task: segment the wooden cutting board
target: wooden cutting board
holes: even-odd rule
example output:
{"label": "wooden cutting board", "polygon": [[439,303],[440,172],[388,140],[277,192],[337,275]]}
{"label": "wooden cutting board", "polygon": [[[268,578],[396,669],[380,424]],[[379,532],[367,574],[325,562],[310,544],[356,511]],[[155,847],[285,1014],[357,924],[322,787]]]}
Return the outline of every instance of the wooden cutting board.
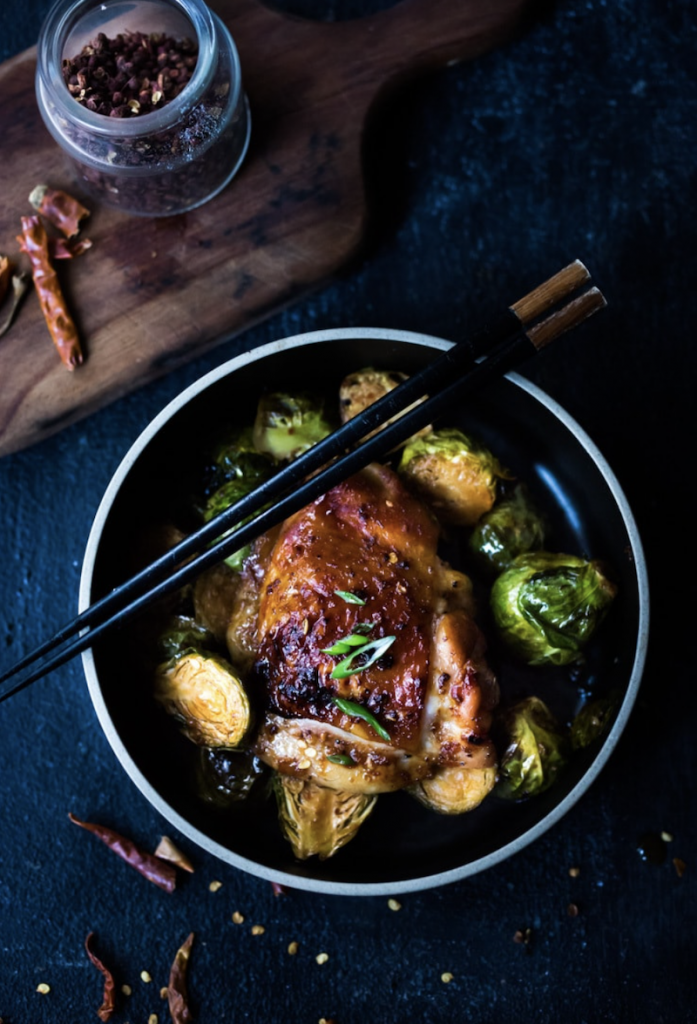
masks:
{"label": "wooden cutting board", "polygon": [[[0,456],[32,444],[213,347],[282,307],[327,278],[359,250],[367,217],[360,154],[367,117],[393,88],[419,72],[477,56],[512,35],[527,0],[407,0],[377,15],[340,23],[312,23],[275,12],[255,0],[212,0],[210,5],[228,25],[239,50],[244,84],[252,111],[252,139],[244,166],[229,186],[210,202],[187,214],[157,219],[133,218],[86,201],[93,211],[85,231],[94,247],[79,259],[61,264],[59,274],[83,340],[86,362],[71,374],[59,362],[34,295],[29,294],[11,331],[0,339]],[[78,193],[59,148],[44,127],[34,99],[35,48],[0,66],[0,253],[17,254],[20,216],[31,213],[27,195],[37,183]]]}

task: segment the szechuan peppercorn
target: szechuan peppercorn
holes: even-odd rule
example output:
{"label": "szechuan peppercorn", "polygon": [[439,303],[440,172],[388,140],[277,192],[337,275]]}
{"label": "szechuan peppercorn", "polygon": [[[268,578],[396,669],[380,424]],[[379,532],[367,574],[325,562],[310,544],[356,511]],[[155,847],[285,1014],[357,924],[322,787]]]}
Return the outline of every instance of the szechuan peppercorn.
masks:
{"label": "szechuan peppercorn", "polygon": [[179,95],[192,76],[197,62],[198,43],[187,38],[179,39],[163,34],[126,31],[111,39],[101,32],[75,56],[63,60],[62,70],[65,84],[75,100],[96,113],[117,118],[138,116],[155,111]]}

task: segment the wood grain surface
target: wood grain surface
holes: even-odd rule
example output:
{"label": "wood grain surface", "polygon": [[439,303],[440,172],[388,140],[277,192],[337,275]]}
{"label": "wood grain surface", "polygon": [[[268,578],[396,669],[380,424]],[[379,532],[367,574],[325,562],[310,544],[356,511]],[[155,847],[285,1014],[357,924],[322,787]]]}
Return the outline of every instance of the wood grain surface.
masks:
{"label": "wood grain surface", "polygon": [[[360,249],[367,216],[362,171],[362,145],[367,121],[390,91],[419,72],[476,56],[506,39],[516,28],[526,0],[405,0],[394,8],[358,20],[328,24],[290,18],[251,0],[216,0],[210,4],[230,28],[240,54],[244,85],[252,110],[252,138],[245,164],[230,185],[210,202],[189,213],[167,218],[136,218],[90,203],[93,213],[84,232],[94,243],[87,255],[60,267],[60,276],[83,341],[86,363],[69,374],[55,353],[34,294],[29,294],[11,331],[0,340],[0,456],[36,442],[201,353],[282,307],[332,274]],[[0,67],[0,146],[0,250],[25,265],[16,241],[22,215],[30,213],[28,194],[37,183],[79,192],[60,150],[43,125],[34,97],[35,49],[29,49]]]}

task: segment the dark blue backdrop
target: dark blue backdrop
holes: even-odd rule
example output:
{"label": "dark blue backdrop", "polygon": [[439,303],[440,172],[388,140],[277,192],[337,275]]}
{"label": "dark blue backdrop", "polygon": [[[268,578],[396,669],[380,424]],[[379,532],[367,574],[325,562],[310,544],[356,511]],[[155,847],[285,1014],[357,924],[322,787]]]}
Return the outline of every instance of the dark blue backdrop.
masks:
{"label": "dark blue backdrop", "polygon": [[[611,305],[572,350],[562,346],[525,371],[576,417],[607,456],[634,509],[648,556],[654,606],[649,663],[637,708],[611,762],[578,805],[536,844],[486,873],[448,888],[405,896],[397,913],[381,898],[349,899],[291,893],[277,899],[269,884],[227,868],[181,840],[198,868],[172,897],[149,885],[68,822],[67,812],[114,823],[151,848],[167,827],[127,778],[98,727],[78,661],[0,706],[0,1017],[7,1024],[93,1020],[102,987],[82,948],[87,931],[98,933],[100,950],[134,991],[113,1019],[119,1024],[169,1019],[159,995],[175,949],[192,929],[197,935],[190,978],[191,1001],[199,1021],[309,1024],[320,1020],[500,1024],[540,1021],[684,1022],[697,1020],[694,959],[697,858],[694,802],[695,669],[692,593],[696,493],[693,461],[697,248],[695,240],[697,14],[689,0],[562,0],[537,7],[526,31],[506,48],[418,83],[398,98],[372,142],[368,170],[374,194],[372,245],[360,263],[304,301],[211,354],[32,449],[0,460],[0,639],[3,666],[73,614],[85,541],[101,495],[121,457],[154,413],[198,375],[245,348],[315,328],[363,324],[411,329],[455,339],[531,280],[540,280],[574,256],[588,262]],[[34,44],[48,0],[5,0],[0,6],[0,59]],[[662,866],[648,863],[637,853],[641,834],[663,830],[675,836]],[[373,11],[379,3],[308,0],[292,9],[308,15]],[[513,942],[515,931],[531,928],[530,945]],[[687,863],[681,879],[672,865],[673,856]],[[295,958],[285,952],[291,940],[300,943]],[[52,987],[45,997],[34,990],[43,981]]]}

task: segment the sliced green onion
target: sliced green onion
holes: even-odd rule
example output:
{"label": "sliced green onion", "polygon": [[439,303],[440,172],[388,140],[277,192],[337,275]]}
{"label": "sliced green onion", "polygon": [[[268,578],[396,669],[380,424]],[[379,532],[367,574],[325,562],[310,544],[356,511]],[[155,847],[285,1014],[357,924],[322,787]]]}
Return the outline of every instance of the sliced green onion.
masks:
{"label": "sliced green onion", "polygon": [[345,766],[354,766],[356,762],[348,755],[344,754],[337,754],[335,755],[326,755],[327,760],[334,764]]}
{"label": "sliced green onion", "polygon": [[374,623],[358,623],[355,627],[352,633],[338,640],[329,648],[321,649],[322,653],[326,653],[336,655],[344,655],[350,653],[353,647],[361,647],[367,643],[366,635],[372,630]]}
{"label": "sliced green onion", "polygon": [[[355,702],[339,698],[334,698],[333,702],[341,711],[348,715],[360,718],[367,722],[384,741],[389,742],[390,736],[377,719],[370,711]],[[395,640],[393,638],[386,638],[387,639]]]}
{"label": "sliced green onion", "polygon": [[351,592],[336,589],[334,593],[347,603],[356,605],[365,606],[366,601],[355,594]]}
{"label": "sliced green onion", "polygon": [[[365,643],[350,654],[335,666],[331,674],[331,679],[343,679],[365,670],[379,660],[394,642],[397,638],[393,636],[387,636]],[[368,660],[354,667],[356,657],[370,653]]]}
{"label": "sliced green onion", "polygon": [[330,647],[325,649],[321,649],[323,653],[335,655],[345,655],[352,651],[353,648],[364,646],[367,642],[367,637],[356,634],[352,634],[339,640]]}

